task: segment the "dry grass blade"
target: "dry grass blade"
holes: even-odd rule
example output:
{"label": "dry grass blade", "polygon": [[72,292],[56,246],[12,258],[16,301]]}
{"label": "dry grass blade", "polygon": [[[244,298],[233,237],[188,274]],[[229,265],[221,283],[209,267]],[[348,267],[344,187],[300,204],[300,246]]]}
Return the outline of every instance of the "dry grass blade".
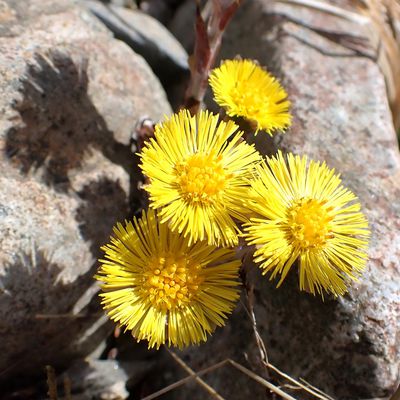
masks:
{"label": "dry grass blade", "polygon": [[350,21],[355,22],[361,24],[366,24],[369,22],[367,18],[357,13],[349,11],[322,1],[314,0],[276,0],[277,3],[285,3],[293,5],[305,7],[326,13],[346,19]]}
{"label": "dry grass blade", "polygon": [[68,375],[65,374],[63,378],[64,394],[64,399],[67,400],[72,400],[72,396],[71,391],[72,393],[72,388],[71,380]]}
{"label": "dry grass blade", "polygon": [[324,392],[318,388],[314,386],[308,382],[304,379],[303,378],[299,378],[299,381],[307,387],[316,392],[320,394],[322,399],[335,400],[334,398],[328,395]]}
{"label": "dry grass blade", "polygon": [[247,282],[244,282],[246,289],[246,296],[248,307],[247,307],[242,303],[243,307],[251,322],[254,336],[256,341],[257,347],[259,351],[260,359],[263,364],[269,364],[268,355],[266,347],[259,333],[257,328],[257,324],[253,304],[254,300],[254,296],[253,292],[254,288],[249,286]]}
{"label": "dry grass blade", "polygon": [[244,367],[240,364],[232,360],[228,360],[231,365],[249,377],[262,385],[283,398],[287,400],[296,400],[295,398],[283,391],[279,388],[258,375]]}
{"label": "dry grass blade", "polygon": [[244,284],[247,303],[247,307],[243,305],[246,312],[251,322],[256,343],[260,355],[260,359],[263,365],[270,370],[274,371],[278,375],[293,384],[295,390],[302,390],[321,400],[334,400],[319,389],[316,388],[308,383],[304,384],[293,378],[280,370],[268,361],[267,353],[267,349],[263,340],[258,331],[256,317],[254,309],[254,287],[248,282],[245,274],[242,274],[242,279]]}
{"label": "dry grass blade", "polygon": [[196,374],[179,356],[170,350],[166,347],[166,349],[168,352],[181,367],[192,376],[193,376],[196,382],[201,386],[214,398],[220,400],[224,400],[224,398],[220,395],[209,385],[203,380],[200,377],[196,376]]}
{"label": "dry grass blade", "polygon": [[294,385],[296,389],[300,389],[305,391],[311,394],[315,397],[322,400],[334,400],[333,398],[326,394],[321,390],[312,385],[300,378],[301,381],[305,382],[304,384],[297,380],[291,377],[287,374],[283,372],[273,365],[267,362],[266,366],[273,371],[290,382]]}
{"label": "dry grass blade", "polygon": [[196,373],[193,370],[191,375],[176,382],[152,394],[141,399],[142,400],[153,400],[168,392],[177,388],[200,376],[213,371],[222,367],[229,364],[241,372],[270,390],[283,398],[287,400],[298,400],[291,396],[279,388],[240,364],[230,359],[227,359],[220,362],[200,371]]}
{"label": "dry grass blade", "polygon": [[94,313],[80,314],[66,313],[64,314],[35,314],[34,319],[76,319],[83,318],[81,319],[93,318],[97,318],[102,316],[104,314],[100,313]]}
{"label": "dry grass blade", "polygon": [[[152,394],[141,399],[142,400],[153,400],[193,380],[195,380],[209,392],[214,398],[223,399],[216,391],[200,378],[200,376],[213,371],[229,364],[241,372],[283,398],[287,400],[296,400],[295,398],[270,382],[251,371],[240,364],[230,359],[224,360],[198,372],[193,371],[186,363],[174,353],[168,349],[167,350],[169,353],[190,375]],[[304,384],[284,373],[276,367],[263,359],[262,362],[265,366],[273,371],[293,384],[293,390],[302,390],[312,395],[316,398],[323,400],[334,400],[333,398],[306,382]],[[266,355],[265,345],[260,350],[261,355]],[[258,333],[257,328],[255,330],[261,342],[256,342],[264,344],[261,337]],[[250,312],[247,310],[249,312],[249,316],[255,319],[254,312]],[[257,327],[254,322],[254,327]]]}
{"label": "dry grass blade", "polygon": [[48,394],[50,400],[56,400],[58,399],[57,388],[56,376],[55,371],[53,367],[49,365],[46,366],[47,380],[48,390],[47,394]]}
{"label": "dry grass blade", "polygon": [[157,398],[183,385],[191,381],[196,378],[213,371],[223,366],[228,363],[228,360],[224,360],[222,361],[195,373],[187,377],[181,379],[147,396],[140,400],[152,400]]}

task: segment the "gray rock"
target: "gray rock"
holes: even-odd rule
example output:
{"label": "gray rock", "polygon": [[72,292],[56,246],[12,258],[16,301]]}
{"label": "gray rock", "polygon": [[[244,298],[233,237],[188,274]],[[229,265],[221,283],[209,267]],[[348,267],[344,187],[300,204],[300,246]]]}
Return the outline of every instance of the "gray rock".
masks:
{"label": "gray rock", "polygon": [[[110,400],[120,400],[127,399],[129,395],[126,385],[135,385],[148,372],[152,364],[146,361],[124,362],[119,362],[115,360],[98,360],[88,359],[84,361],[78,361],[65,372],[71,383],[71,390],[74,400],[89,400],[93,399]],[[60,377],[61,382],[64,377]]]}
{"label": "gray rock", "polygon": [[156,121],[171,110],[160,84],[144,60],[121,42],[114,39],[105,27],[86,11],[65,0],[31,0],[22,2],[2,1],[2,24],[0,30],[0,163],[2,172],[0,180],[0,339],[2,350],[0,360],[0,387],[18,377],[20,386],[24,377],[44,376],[43,366],[48,363],[60,370],[75,358],[85,356],[95,349],[111,328],[100,309],[93,278],[100,245],[107,241],[113,224],[129,215],[136,188],[135,161],[130,149],[130,139],[133,127],[146,114]]}
{"label": "gray rock", "polygon": [[167,83],[181,79],[181,74],[188,73],[189,69],[188,64],[188,56],[186,52],[180,44],[162,24],[152,17],[143,12],[136,10],[132,10],[112,5],[106,5],[94,0],[82,0],[82,3],[112,31],[115,37],[127,43],[134,51],[143,56],[163,83]]}
{"label": "gray rock", "polygon": [[[369,220],[372,231],[370,258],[366,272],[357,284],[353,284],[349,294],[340,300],[328,299],[324,301],[307,294],[298,292],[296,272],[292,272],[282,288],[278,289],[256,270],[255,311],[259,330],[266,344],[270,361],[293,377],[301,377],[338,399],[366,399],[387,397],[395,390],[399,375],[400,265],[400,157],[387,100],[384,80],[377,65],[369,57],[371,50],[367,48],[366,55],[360,53],[360,38],[367,37],[361,26],[326,14],[281,4],[268,9],[268,0],[256,0],[251,2],[245,2],[229,27],[223,43],[222,58],[231,58],[236,55],[256,59],[280,77],[293,103],[294,124],[288,132],[275,138],[274,147],[322,160],[341,173],[345,184],[358,195]],[[220,329],[211,341],[199,349],[189,350],[183,354],[191,357],[190,365],[197,370],[227,357],[236,358],[262,375],[262,370],[256,362],[257,350],[246,314],[240,306],[229,327],[229,334]],[[259,386],[236,374],[231,375],[231,368],[227,367],[207,377],[207,382],[228,399],[264,398],[265,394],[258,393]],[[301,392],[294,392],[295,397],[302,397]]]}

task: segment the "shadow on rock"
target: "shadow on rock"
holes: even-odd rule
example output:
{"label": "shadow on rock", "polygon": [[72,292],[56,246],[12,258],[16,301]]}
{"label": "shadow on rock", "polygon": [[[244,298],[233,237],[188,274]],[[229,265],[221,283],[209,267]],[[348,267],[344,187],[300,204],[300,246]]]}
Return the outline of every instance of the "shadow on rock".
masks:
{"label": "shadow on rock", "polygon": [[91,251],[94,257],[98,258],[100,254],[100,246],[104,244],[108,241],[111,228],[117,221],[122,222],[129,214],[129,208],[126,193],[118,182],[103,177],[98,181],[93,181],[83,187],[83,189],[77,194],[83,201],[82,205],[78,208],[76,215],[82,237],[91,242]]}
{"label": "shadow on rock", "polygon": [[[318,386],[319,382],[324,382],[326,386],[320,389],[335,397],[345,398],[345,391],[351,387],[352,392],[360,398],[368,397],[368,389],[365,384],[372,385],[376,378],[375,365],[371,356],[377,351],[366,336],[359,333],[363,322],[359,319],[357,310],[350,314],[348,308],[351,303],[348,298],[336,299],[328,296],[324,301],[320,298],[298,290],[298,274],[293,270],[289,274],[281,288],[276,289],[274,283],[269,282],[266,277],[259,277],[255,294],[255,311],[260,333],[264,339],[268,350],[270,361],[285,372],[294,377],[301,377]],[[357,376],[363,376],[366,380],[355,387],[354,383]]]}
{"label": "shadow on rock", "polygon": [[[21,383],[22,378],[30,379],[34,383],[45,376],[44,367],[48,364],[60,369],[65,367],[73,359],[79,356],[80,350],[84,345],[86,354],[97,347],[104,336],[93,330],[87,330],[103,316],[97,298],[93,295],[97,290],[93,285],[93,271],[88,272],[75,281],[66,283],[61,275],[63,269],[53,261],[51,256],[33,247],[30,253],[23,253],[16,257],[14,263],[8,265],[0,277],[0,333],[2,344],[7,350],[0,362],[0,381],[7,385],[8,389]],[[10,376],[17,377],[15,381],[9,380]]]}
{"label": "shadow on rock", "polygon": [[66,192],[70,187],[68,172],[81,166],[83,159],[93,148],[98,149],[109,159],[129,170],[130,166],[125,164],[131,159],[128,147],[118,143],[114,140],[112,132],[108,129],[106,123],[93,104],[88,93],[88,60],[83,54],[75,60],[69,55],[56,50],[45,54],[36,54],[32,63],[28,65],[26,74],[22,80],[20,90],[21,98],[13,107],[17,110],[23,123],[17,123],[7,132],[6,149],[6,154],[13,164],[27,175],[30,171],[37,172],[40,168],[45,183],[59,191]]}
{"label": "shadow on rock", "polygon": [[[354,337],[360,323],[355,312],[351,319],[345,309],[346,298],[342,301],[327,298],[323,300],[298,290],[298,276],[294,270],[287,277],[282,287],[278,289],[253,266],[250,270],[248,283],[255,286],[253,302],[258,331],[264,341],[270,362],[284,372],[294,378],[303,378],[335,398],[346,399],[345,391],[351,389],[355,394],[353,398],[368,398],[368,385],[373,385],[376,380],[376,366],[371,360],[375,350],[373,344],[364,336]],[[288,381],[263,366],[260,359],[260,354],[252,327],[246,298],[244,296],[225,327],[218,329],[200,348],[192,347],[178,353],[193,370],[198,371],[230,358],[278,386],[287,385]],[[266,399],[265,387],[228,365],[224,366],[207,375],[207,381],[222,397],[237,400],[250,398],[257,400]],[[170,374],[174,374],[175,380],[160,372],[152,381],[154,391],[179,379],[179,368],[173,365],[166,368]],[[171,399],[187,398],[194,397],[198,394],[199,386],[195,384],[187,384],[184,391],[171,392]],[[287,389],[291,395],[298,399],[307,398],[306,392]],[[359,381],[359,385],[354,385],[354,378],[362,374],[366,381]]]}

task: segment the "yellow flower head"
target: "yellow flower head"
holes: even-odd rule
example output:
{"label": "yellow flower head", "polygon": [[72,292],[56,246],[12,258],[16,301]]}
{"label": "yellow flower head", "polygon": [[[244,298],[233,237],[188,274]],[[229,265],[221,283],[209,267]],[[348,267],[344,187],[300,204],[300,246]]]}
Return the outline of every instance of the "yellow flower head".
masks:
{"label": "yellow flower head", "polygon": [[220,67],[215,69],[211,72],[209,81],[214,93],[215,101],[221,106],[225,108],[228,115],[232,117],[239,116],[251,121],[257,124],[257,130],[264,130],[272,136],[273,131],[286,129],[291,123],[291,116],[289,112],[290,103],[287,99],[287,93],[275,78],[257,64],[250,60],[226,60]]}
{"label": "yellow flower head", "polygon": [[116,225],[111,242],[101,249],[106,253],[96,279],[103,281],[101,297],[103,305],[111,319],[125,326],[137,340],[147,340],[151,348],[165,344],[182,347],[204,341],[216,326],[223,326],[227,314],[231,313],[239,296],[238,270],[240,265],[233,250],[209,246],[202,241],[189,247],[188,240],[168,229],[167,225],[158,223],[154,210],[149,210],[147,214],[143,212],[141,219],[126,223],[125,228],[120,224]]}
{"label": "yellow flower head", "polygon": [[323,295],[323,291],[329,292],[335,295],[343,295],[346,291],[346,277],[356,279],[360,272],[365,268],[369,233],[367,220],[360,211],[360,205],[353,193],[342,186],[340,176],[323,164],[311,160],[307,166],[307,156],[299,157],[289,153],[286,160],[280,151],[276,157],[268,158],[265,164],[257,166],[257,177],[252,183],[250,208],[258,214],[245,228],[245,236],[248,242],[257,246],[254,257],[265,273],[272,270],[271,279],[280,274],[279,287],[294,263],[298,259],[300,289]]}
{"label": "yellow flower head", "polygon": [[205,240],[214,245],[232,246],[238,243],[237,230],[234,218],[243,219],[245,211],[242,206],[242,199],[247,196],[248,186],[247,178],[251,175],[254,169],[254,163],[260,161],[260,156],[254,148],[242,140],[242,133],[232,121],[218,123],[219,117],[203,110],[193,118],[187,111],[181,111],[155,128],[155,138],[150,140],[143,149],[141,155],[141,167],[144,173],[150,179],[146,189],[149,193],[152,207],[157,209],[162,222],[168,221],[171,229],[189,237],[189,243]]}

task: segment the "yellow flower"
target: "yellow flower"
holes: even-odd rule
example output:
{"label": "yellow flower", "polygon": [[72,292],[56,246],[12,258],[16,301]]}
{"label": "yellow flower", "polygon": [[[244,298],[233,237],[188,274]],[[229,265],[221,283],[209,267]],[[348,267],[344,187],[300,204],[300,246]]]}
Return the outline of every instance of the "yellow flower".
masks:
{"label": "yellow flower", "polygon": [[264,274],[272,270],[271,279],[280,274],[279,286],[281,285],[295,261],[298,260],[300,289],[323,295],[323,291],[329,292],[335,295],[343,295],[346,291],[346,276],[354,280],[366,266],[369,233],[367,220],[360,210],[360,205],[353,193],[342,186],[340,177],[324,163],[310,161],[307,167],[307,156],[299,157],[289,153],[286,160],[280,151],[276,157],[268,158],[265,164],[257,166],[257,177],[252,183],[250,208],[258,214],[245,228],[245,236],[248,242],[256,245],[254,260],[260,264]]}
{"label": "yellow flower", "polygon": [[202,241],[189,247],[187,239],[170,231],[166,224],[160,224],[153,210],[143,213],[141,219],[126,223],[125,229],[119,222],[114,229],[115,237],[111,237],[111,242],[101,249],[106,253],[96,279],[103,281],[101,297],[103,305],[111,319],[125,326],[137,340],[147,340],[150,348],[166,343],[182,348],[190,344],[196,344],[207,339],[207,334],[211,333],[217,326],[223,326],[227,314],[231,313],[239,296],[238,270],[240,265],[233,250],[209,246]]}
{"label": "yellow flower", "polygon": [[247,180],[254,170],[254,163],[260,161],[260,156],[254,148],[242,140],[242,133],[232,121],[218,123],[219,117],[203,110],[192,118],[188,111],[182,111],[156,127],[155,138],[147,142],[141,153],[141,167],[144,173],[150,179],[146,189],[149,193],[152,207],[157,209],[162,222],[168,221],[171,229],[189,237],[189,243],[205,240],[214,245],[232,246],[238,243],[237,235],[238,231],[234,218],[245,220],[242,199],[246,197],[249,186]]}
{"label": "yellow flower", "polygon": [[220,106],[225,108],[228,115],[232,117],[239,116],[251,121],[257,124],[257,130],[264,130],[272,136],[273,131],[278,130],[283,130],[290,126],[291,122],[291,116],[289,112],[290,103],[287,99],[287,93],[275,78],[257,64],[250,60],[226,60],[220,67],[213,70],[210,75],[209,81],[214,93],[215,100]]}

